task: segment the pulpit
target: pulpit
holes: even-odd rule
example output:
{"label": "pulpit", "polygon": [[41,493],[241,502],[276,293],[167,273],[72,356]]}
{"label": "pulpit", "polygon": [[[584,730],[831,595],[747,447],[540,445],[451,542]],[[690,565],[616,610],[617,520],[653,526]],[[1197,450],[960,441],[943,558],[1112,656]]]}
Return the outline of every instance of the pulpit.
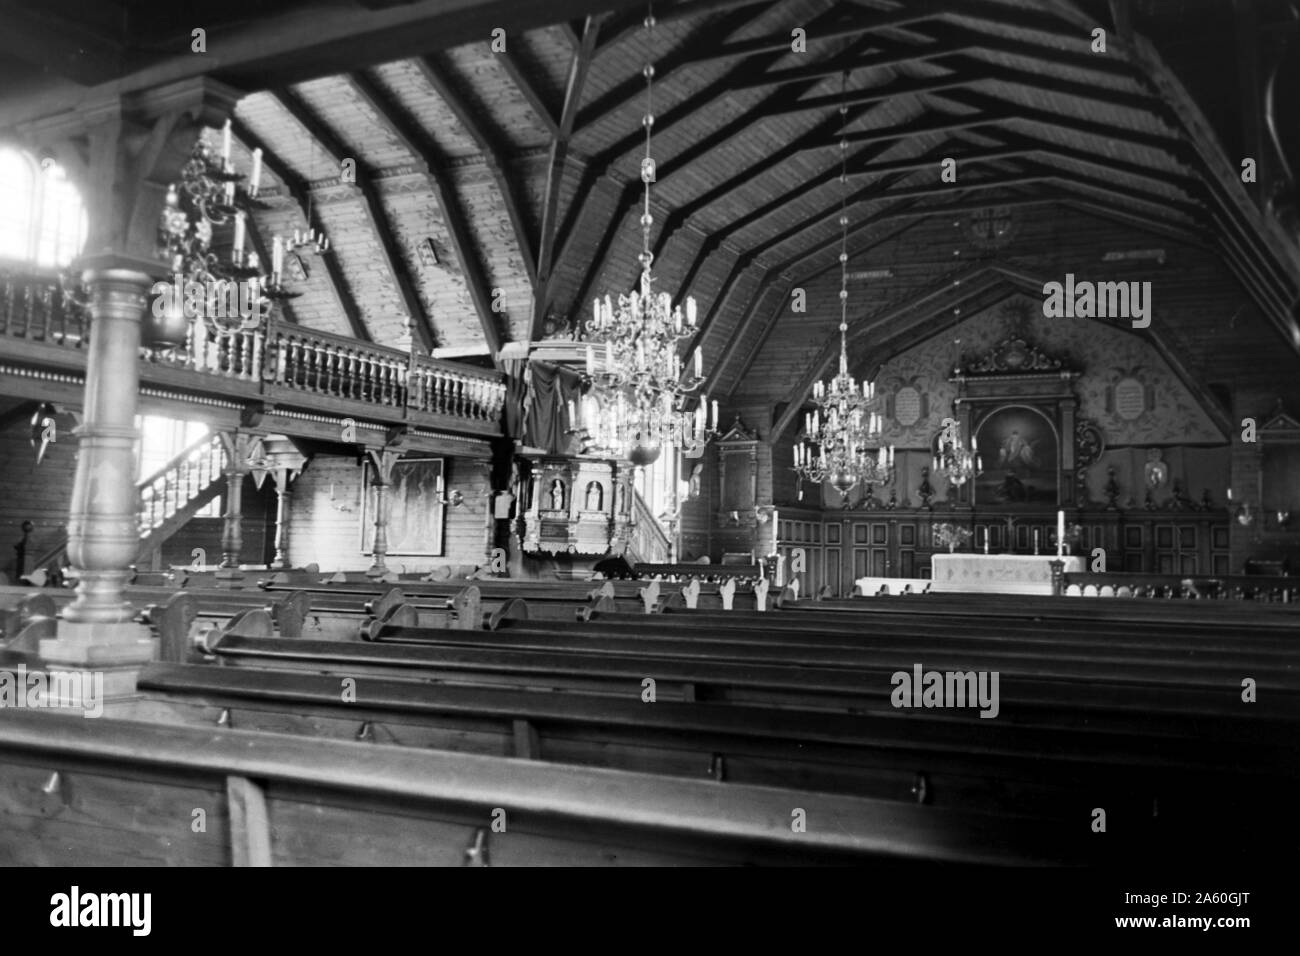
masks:
{"label": "pulpit", "polygon": [[592,555],[622,554],[627,548],[631,522],[631,464],[617,460],[566,456],[524,455],[519,458],[527,467],[528,474],[523,486],[526,495],[521,510],[522,532],[520,536],[524,551]]}

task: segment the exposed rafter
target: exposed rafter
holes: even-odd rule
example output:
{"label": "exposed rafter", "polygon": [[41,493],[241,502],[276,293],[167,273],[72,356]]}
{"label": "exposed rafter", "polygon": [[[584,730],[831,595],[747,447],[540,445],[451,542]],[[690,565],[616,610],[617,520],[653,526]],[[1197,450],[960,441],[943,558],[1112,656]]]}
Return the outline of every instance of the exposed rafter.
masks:
{"label": "exposed rafter", "polygon": [[549,155],[539,243],[537,275],[535,283],[530,338],[541,338],[550,301],[553,259],[555,254],[559,198],[568,150],[589,68],[594,55],[602,18],[589,18],[584,25],[581,42],[572,57],[559,124],[554,134]]}
{"label": "exposed rafter", "polygon": [[[739,77],[746,74],[750,68],[741,65],[656,117],[655,133],[662,136],[729,92]],[[641,142],[643,133],[632,130],[592,159],[579,185],[578,196],[589,195],[598,176]],[[659,174],[661,179],[706,154],[717,144],[734,136],[748,125],[748,120],[743,117],[724,126],[668,163],[659,163]],[[638,191],[636,182],[628,182],[623,191],[616,210],[606,223],[606,229],[599,248],[607,248],[612,234],[637,199]],[[571,210],[560,232],[560,258],[566,261],[581,210],[576,208]],[[769,97],[766,106],[792,101],[814,86],[814,81],[802,87]],[[598,270],[598,263],[587,270],[581,293],[575,301],[585,299],[585,293]],[[764,64],[777,62],[782,56],[778,54],[761,57]],[[817,25],[829,18],[824,16],[810,23],[809,29],[816,29]],[[839,54],[837,60],[850,58],[844,54]]]}
{"label": "exposed rafter", "polygon": [[521,259],[524,263],[531,283],[535,283],[537,276],[537,252],[523,213],[525,203],[519,189],[519,178],[509,167],[506,147],[501,133],[490,128],[484,117],[484,110],[478,106],[471,107],[466,94],[459,88],[450,72],[437,57],[419,57],[413,62],[476,143],[496,183],[514,232]]}
{"label": "exposed rafter", "polygon": [[559,121],[553,107],[548,104],[530,76],[527,68],[517,52],[508,50],[495,54],[519,91],[529,103],[536,115],[548,129],[552,136],[557,135],[559,128]]}
{"label": "exposed rafter", "polygon": [[[492,304],[493,296],[469,229],[467,218],[443,156],[431,136],[397,105],[387,93],[365,74],[354,74],[348,77],[354,89],[377,114],[384,125],[423,166],[432,184],[448,235],[479,318],[485,342],[497,362],[501,341]],[[395,246],[391,255],[400,255]]]}
{"label": "exposed rafter", "polygon": [[408,268],[395,241],[393,226],[374,185],[374,172],[361,162],[359,151],[344,143],[298,95],[285,87],[270,92],[276,100],[341,167],[342,161],[349,158],[356,161],[356,184],[365,209],[373,225],[385,263],[396,284],[410,319],[413,338],[418,338],[425,352],[433,347],[434,337],[431,325],[418,296]]}

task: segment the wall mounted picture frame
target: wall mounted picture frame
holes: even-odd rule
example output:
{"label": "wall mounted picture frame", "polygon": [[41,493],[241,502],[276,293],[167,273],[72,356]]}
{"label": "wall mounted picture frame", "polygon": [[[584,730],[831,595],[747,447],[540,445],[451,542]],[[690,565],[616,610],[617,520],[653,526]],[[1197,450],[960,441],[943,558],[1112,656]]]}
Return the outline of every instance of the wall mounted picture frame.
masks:
{"label": "wall mounted picture frame", "polygon": [[[394,556],[441,557],[444,553],[445,505],[441,502],[445,485],[445,459],[428,457],[399,459],[393,466],[388,496],[387,555]],[[369,465],[363,465],[362,482],[361,535],[361,554],[373,554],[374,525],[376,490]]]}

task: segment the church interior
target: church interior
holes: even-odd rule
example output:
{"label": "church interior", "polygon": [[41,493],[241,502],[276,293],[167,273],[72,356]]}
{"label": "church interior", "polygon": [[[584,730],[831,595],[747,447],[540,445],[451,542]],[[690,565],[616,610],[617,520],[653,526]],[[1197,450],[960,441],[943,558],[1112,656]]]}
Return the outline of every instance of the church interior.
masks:
{"label": "church interior", "polygon": [[144,0],[0,0],[0,864],[36,866],[591,866],[944,864],[1089,868],[1159,860],[1293,858],[1300,845],[1300,648],[1300,11],[1285,0]]}

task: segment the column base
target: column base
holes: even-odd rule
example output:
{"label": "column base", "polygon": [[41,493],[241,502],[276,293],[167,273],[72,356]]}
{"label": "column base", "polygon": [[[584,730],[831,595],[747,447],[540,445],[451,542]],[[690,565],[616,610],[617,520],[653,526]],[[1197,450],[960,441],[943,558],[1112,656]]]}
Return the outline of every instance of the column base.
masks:
{"label": "column base", "polygon": [[150,637],[149,627],[133,622],[109,624],[58,621],[58,637],[39,641],[39,654],[50,675],[50,706],[93,711],[106,701],[128,697],[136,693],[138,676],[142,666],[157,657],[157,642]]}
{"label": "column base", "polygon": [[133,622],[108,623],[90,622],[73,622],[59,620],[56,638],[39,641],[39,655],[47,664],[56,665],[107,667],[137,665],[152,661],[156,656],[157,645],[146,625]]}

